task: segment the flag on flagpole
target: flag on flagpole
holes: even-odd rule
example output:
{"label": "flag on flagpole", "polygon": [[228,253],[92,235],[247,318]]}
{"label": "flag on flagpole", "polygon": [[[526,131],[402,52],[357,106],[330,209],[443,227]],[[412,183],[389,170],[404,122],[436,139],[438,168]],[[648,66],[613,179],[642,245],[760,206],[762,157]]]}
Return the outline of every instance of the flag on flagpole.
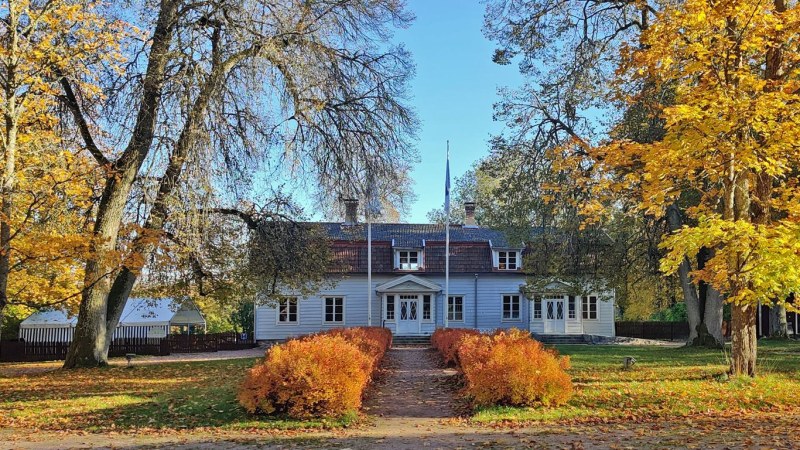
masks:
{"label": "flag on flagpole", "polygon": [[446,165],[446,171],[445,194],[445,213],[449,219],[450,207],[450,181],[449,158],[449,140],[448,145]]}

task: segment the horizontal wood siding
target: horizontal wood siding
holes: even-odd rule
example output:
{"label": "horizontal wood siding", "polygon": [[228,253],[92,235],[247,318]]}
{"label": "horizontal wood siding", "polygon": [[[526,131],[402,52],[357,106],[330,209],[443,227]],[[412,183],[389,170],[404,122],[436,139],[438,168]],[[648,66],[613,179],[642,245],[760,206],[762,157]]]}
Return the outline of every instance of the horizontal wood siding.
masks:
{"label": "horizontal wood siding", "polygon": [[614,336],[614,329],[615,313],[614,300],[612,296],[604,296],[605,300],[598,299],[598,316],[597,320],[583,320],[583,334],[603,336]]}
{"label": "horizontal wood siding", "polygon": [[[339,326],[367,326],[366,287],[366,275],[356,274],[351,276],[332,279],[333,285],[315,295],[299,299],[297,324],[277,324],[275,307],[268,305],[259,305],[256,309],[256,324],[255,335],[257,340],[281,340],[291,337],[307,334]],[[525,283],[525,275],[517,273],[483,273],[478,275],[477,288],[477,315],[475,307],[475,274],[455,274],[450,276],[450,294],[464,297],[464,321],[449,321],[449,327],[462,327],[486,330],[515,327],[541,333],[543,329],[543,321],[531,321],[532,302],[519,292],[519,286]],[[580,305],[578,301],[578,319],[565,321],[567,333],[613,335],[613,302],[598,302],[598,320],[591,322],[588,327],[581,326]],[[413,274],[441,286],[443,291],[433,297],[433,322],[421,323],[422,334],[430,334],[439,326],[443,326],[446,303],[444,296],[445,276],[420,273]],[[345,322],[340,325],[326,324],[323,320],[323,299],[327,296],[345,296]],[[505,293],[521,295],[520,320],[502,320],[502,297]],[[382,295],[375,292],[372,306],[373,326],[387,326],[394,334],[396,323],[384,321]],[[398,275],[379,274],[372,277],[373,289],[398,277]],[[565,315],[567,306],[565,301]]]}

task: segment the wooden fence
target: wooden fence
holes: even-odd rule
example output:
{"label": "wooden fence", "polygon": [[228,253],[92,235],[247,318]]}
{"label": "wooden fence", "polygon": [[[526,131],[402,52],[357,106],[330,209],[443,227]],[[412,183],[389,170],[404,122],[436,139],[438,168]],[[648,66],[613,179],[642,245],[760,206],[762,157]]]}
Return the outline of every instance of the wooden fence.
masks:
{"label": "wooden fence", "polygon": [[689,335],[689,326],[687,322],[640,322],[624,321],[615,323],[616,333],[617,336],[647,339],[657,339],[678,340],[687,339]]}
{"label": "wooden fence", "polygon": [[[127,354],[164,356],[172,353],[215,352],[221,350],[236,350],[252,348],[257,345],[251,337],[242,336],[236,333],[218,333],[199,335],[170,335],[165,338],[128,338],[116,339],[112,342],[109,352],[109,357],[119,357]],[[30,343],[19,340],[0,342],[0,362],[26,362],[60,360],[65,359],[70,342],[58,342]]]}

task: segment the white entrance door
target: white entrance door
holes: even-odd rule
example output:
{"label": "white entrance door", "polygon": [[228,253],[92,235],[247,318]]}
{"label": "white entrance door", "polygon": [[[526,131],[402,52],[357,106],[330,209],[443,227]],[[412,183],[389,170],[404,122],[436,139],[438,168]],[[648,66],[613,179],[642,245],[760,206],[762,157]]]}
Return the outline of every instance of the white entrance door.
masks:
{"label": "white entrance door", "polygon": [[397,335],[404,335],[419,334],[419,297],[416,295],[400,295],[399,299],[397,325]]}
{"label": "white entrance door", "polygon": [[544,323],[545,333],[563,334],[565,331],[565,303],[563,299],[548,299],[544,301],[545,311],[545,319]]}

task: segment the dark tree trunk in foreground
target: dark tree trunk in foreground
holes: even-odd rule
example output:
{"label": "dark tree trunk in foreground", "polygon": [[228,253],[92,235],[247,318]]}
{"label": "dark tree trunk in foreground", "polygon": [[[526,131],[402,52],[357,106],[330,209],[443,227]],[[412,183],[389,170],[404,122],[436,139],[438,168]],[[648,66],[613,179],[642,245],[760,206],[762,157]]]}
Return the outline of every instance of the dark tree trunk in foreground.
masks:
{"label": "dark tree trunk in foreground", "polygon": [[107,301],[116,267],[113,257],[125,207],[137,174],[150,149],[154,136],[156,118],[160,102],[165,72],[177,14],[178,0],[161,0],[159,15],[153,35],[146,73],[143,83],[142,97],[131,139],[122,156],[109,169],[109,175],[98,206],[94,232],[98,240],[95,244],[95,257],[86,263],[85,288],[83,293],[75,332],[63,368],[90,367],[107,365]]}

